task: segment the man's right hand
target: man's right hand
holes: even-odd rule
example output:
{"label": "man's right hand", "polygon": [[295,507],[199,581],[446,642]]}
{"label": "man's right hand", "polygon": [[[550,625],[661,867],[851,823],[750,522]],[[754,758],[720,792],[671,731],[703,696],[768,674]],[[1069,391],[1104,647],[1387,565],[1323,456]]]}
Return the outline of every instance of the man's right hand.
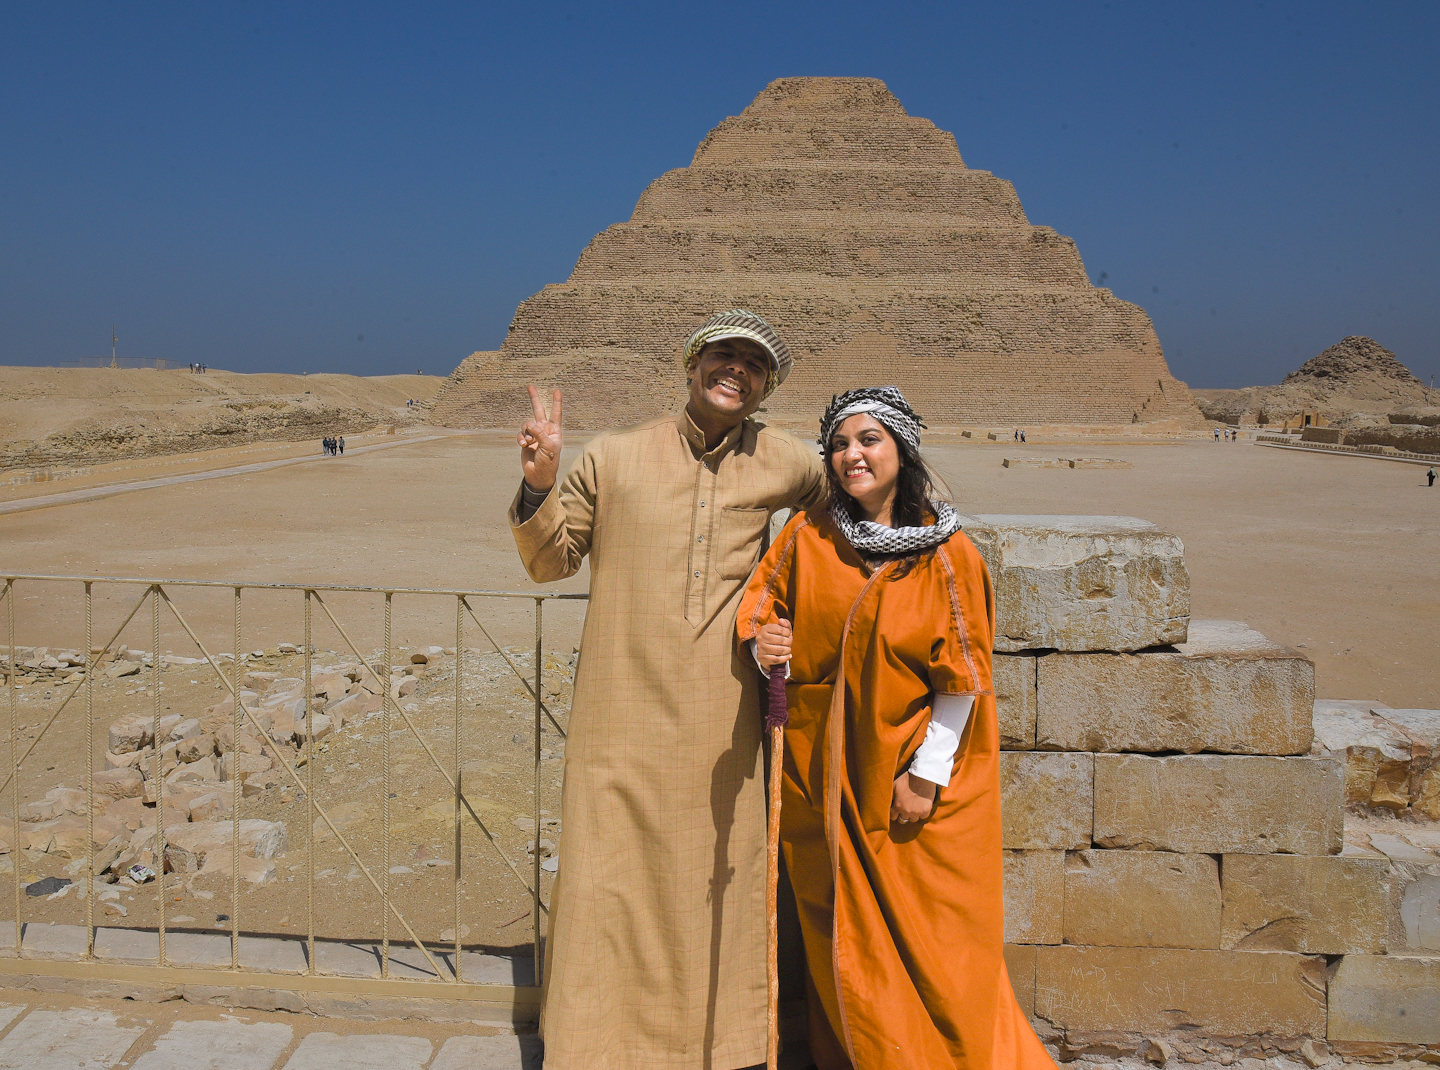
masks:
{"label": "man's right hand", "polygon": [[756,654],[758,662],[767,673],[776,666],[785,664],[790,660],[792,652],[792,630],[790,621],[783,619],[763,625],[756,633]]}
{"label": "man's right hand", "polygon": [[561,419],[561,392],[558,388],[553,391],[552,411],[547,413],[536,387],[531,384],[528,389],[533,409],[533,418],[524,424],[518,436],[524,482],[533,492],[546,493],[553,487],[557,479],[562,442]]}

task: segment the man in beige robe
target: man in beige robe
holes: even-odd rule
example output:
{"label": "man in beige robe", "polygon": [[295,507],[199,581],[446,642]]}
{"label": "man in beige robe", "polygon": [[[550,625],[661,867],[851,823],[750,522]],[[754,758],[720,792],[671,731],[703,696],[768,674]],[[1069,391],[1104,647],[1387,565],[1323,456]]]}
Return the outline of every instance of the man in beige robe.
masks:
{"label": "man in beige robe", "polygon": [[590,555],[591,590],[567,743],[559,868],[549,925],[543,1028],[547,1070],[729,1070],[764,1062],[766,1047],[765,803],[760,760],[762,730],[757,669],[735,655],[734,613],[776,510],[814,506],[827,495],[819,456],[793,436],[748,419],[791,368],[788,350],[762,318],[736,309],[708,320],[685,345],[690,397],[683,413],[593,438],[555,492],[561,437],[559,390],[548,415],[531,387],[535,416],[520,433],[524,482],[509,514],[517,546],[531,578],[543,582],[571,576]]}

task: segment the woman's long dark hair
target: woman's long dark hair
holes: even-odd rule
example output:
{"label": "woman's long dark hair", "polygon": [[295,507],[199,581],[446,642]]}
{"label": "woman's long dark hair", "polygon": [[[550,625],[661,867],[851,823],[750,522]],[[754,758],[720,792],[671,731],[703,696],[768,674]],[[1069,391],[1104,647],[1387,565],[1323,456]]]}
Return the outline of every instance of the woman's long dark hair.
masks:
{"label": "woman's long dark hair", "polygon": [[[896,490],[891,519],[893,527],[923,526],[935,522],[928,503],[937,497],[934,478],[927,464],[901,437],[896,435],[887,427],[885,431],[896,446],[900,465],[896,483]],[[858,503],[842,486],[833,464],[834,450],[826,443],[825,469],[831,504],[846,510],[853,521],[860,522],[866,518]],[[877,556],[875,560],[901,562],[890,578],[897,579],[908,574],[918,562],[934,554],[935,546],[909,554]]]}

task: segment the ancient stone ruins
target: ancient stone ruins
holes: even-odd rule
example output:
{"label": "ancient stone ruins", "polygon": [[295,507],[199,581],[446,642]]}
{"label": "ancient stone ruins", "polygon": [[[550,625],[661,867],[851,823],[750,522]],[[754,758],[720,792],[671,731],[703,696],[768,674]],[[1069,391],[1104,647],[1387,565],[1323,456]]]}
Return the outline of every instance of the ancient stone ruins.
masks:
{"label": "ancient stone ruins", "polygon": [[689,167],[666,172],[644,191],[631,218],[594,237],[566,283],[549,286],[520,305],[500,352],[473,354],[454,372],[434,407],[434,422],[465,427],[511,426],[527,415],[526,383],[567,390],[566,420],[581,430],[620,426],[680,408],[684,393],[678,355],[687,333],[716,310],[749,307],[770,319],[796,356],[795,371],[769,407],[772,415],[812,422],[834,393],[860,384],[894,383],[934,425],[1065,424],[1199,426],[1202,419],[1185,385],[1172,378],[1145,310],[1091,285],[1073,240],[1028,221],[1011,183],[963,163],[952,134],[908,113],[880,80],[855,78],[792,78],[773,81],[740,116],[725,119],[700,144]]}
{"label": "ancient stone ruins", "polygon": [[1313,664],[1238,622],[1190,621],[1188,575],[1179,539],[1131,517],[977,516],[965,523],[994,577],[999,609],[995,681],[1001,723],[1007,958],[1016,994],[1061,1057],[1138,1054],[1161,1065],[1173,1058],[1197,1063],[1286,1054],[1316,1067],[1332,1059],[1440,1058],[1440,711],[1391,710],[1378,703],[1315,701]]}

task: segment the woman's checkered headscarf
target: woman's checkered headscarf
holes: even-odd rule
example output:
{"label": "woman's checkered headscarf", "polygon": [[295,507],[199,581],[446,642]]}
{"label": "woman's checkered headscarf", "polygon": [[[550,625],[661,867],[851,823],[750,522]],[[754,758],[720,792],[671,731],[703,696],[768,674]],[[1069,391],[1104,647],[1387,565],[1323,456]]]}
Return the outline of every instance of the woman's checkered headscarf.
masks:
{"label": "woman's checkered headscarf", "polygon": [[[933,525],[895,528],[864,520],[856,521],[842,502],[837,500],[831,507],[831,518],[848,541],[863,554],[874,557],[912,554],[946,542],[961,526],[956,513],[947,502],[932,500],[927,504],[936,518]],[[848,417],[859,413],[868,413],[908,447],[912,463],[920,463],[920,432],[925,426],[896,386],[852,390],[833,398],[821,421],[820,454],[830,463],[830,445],[836,430]]]}

